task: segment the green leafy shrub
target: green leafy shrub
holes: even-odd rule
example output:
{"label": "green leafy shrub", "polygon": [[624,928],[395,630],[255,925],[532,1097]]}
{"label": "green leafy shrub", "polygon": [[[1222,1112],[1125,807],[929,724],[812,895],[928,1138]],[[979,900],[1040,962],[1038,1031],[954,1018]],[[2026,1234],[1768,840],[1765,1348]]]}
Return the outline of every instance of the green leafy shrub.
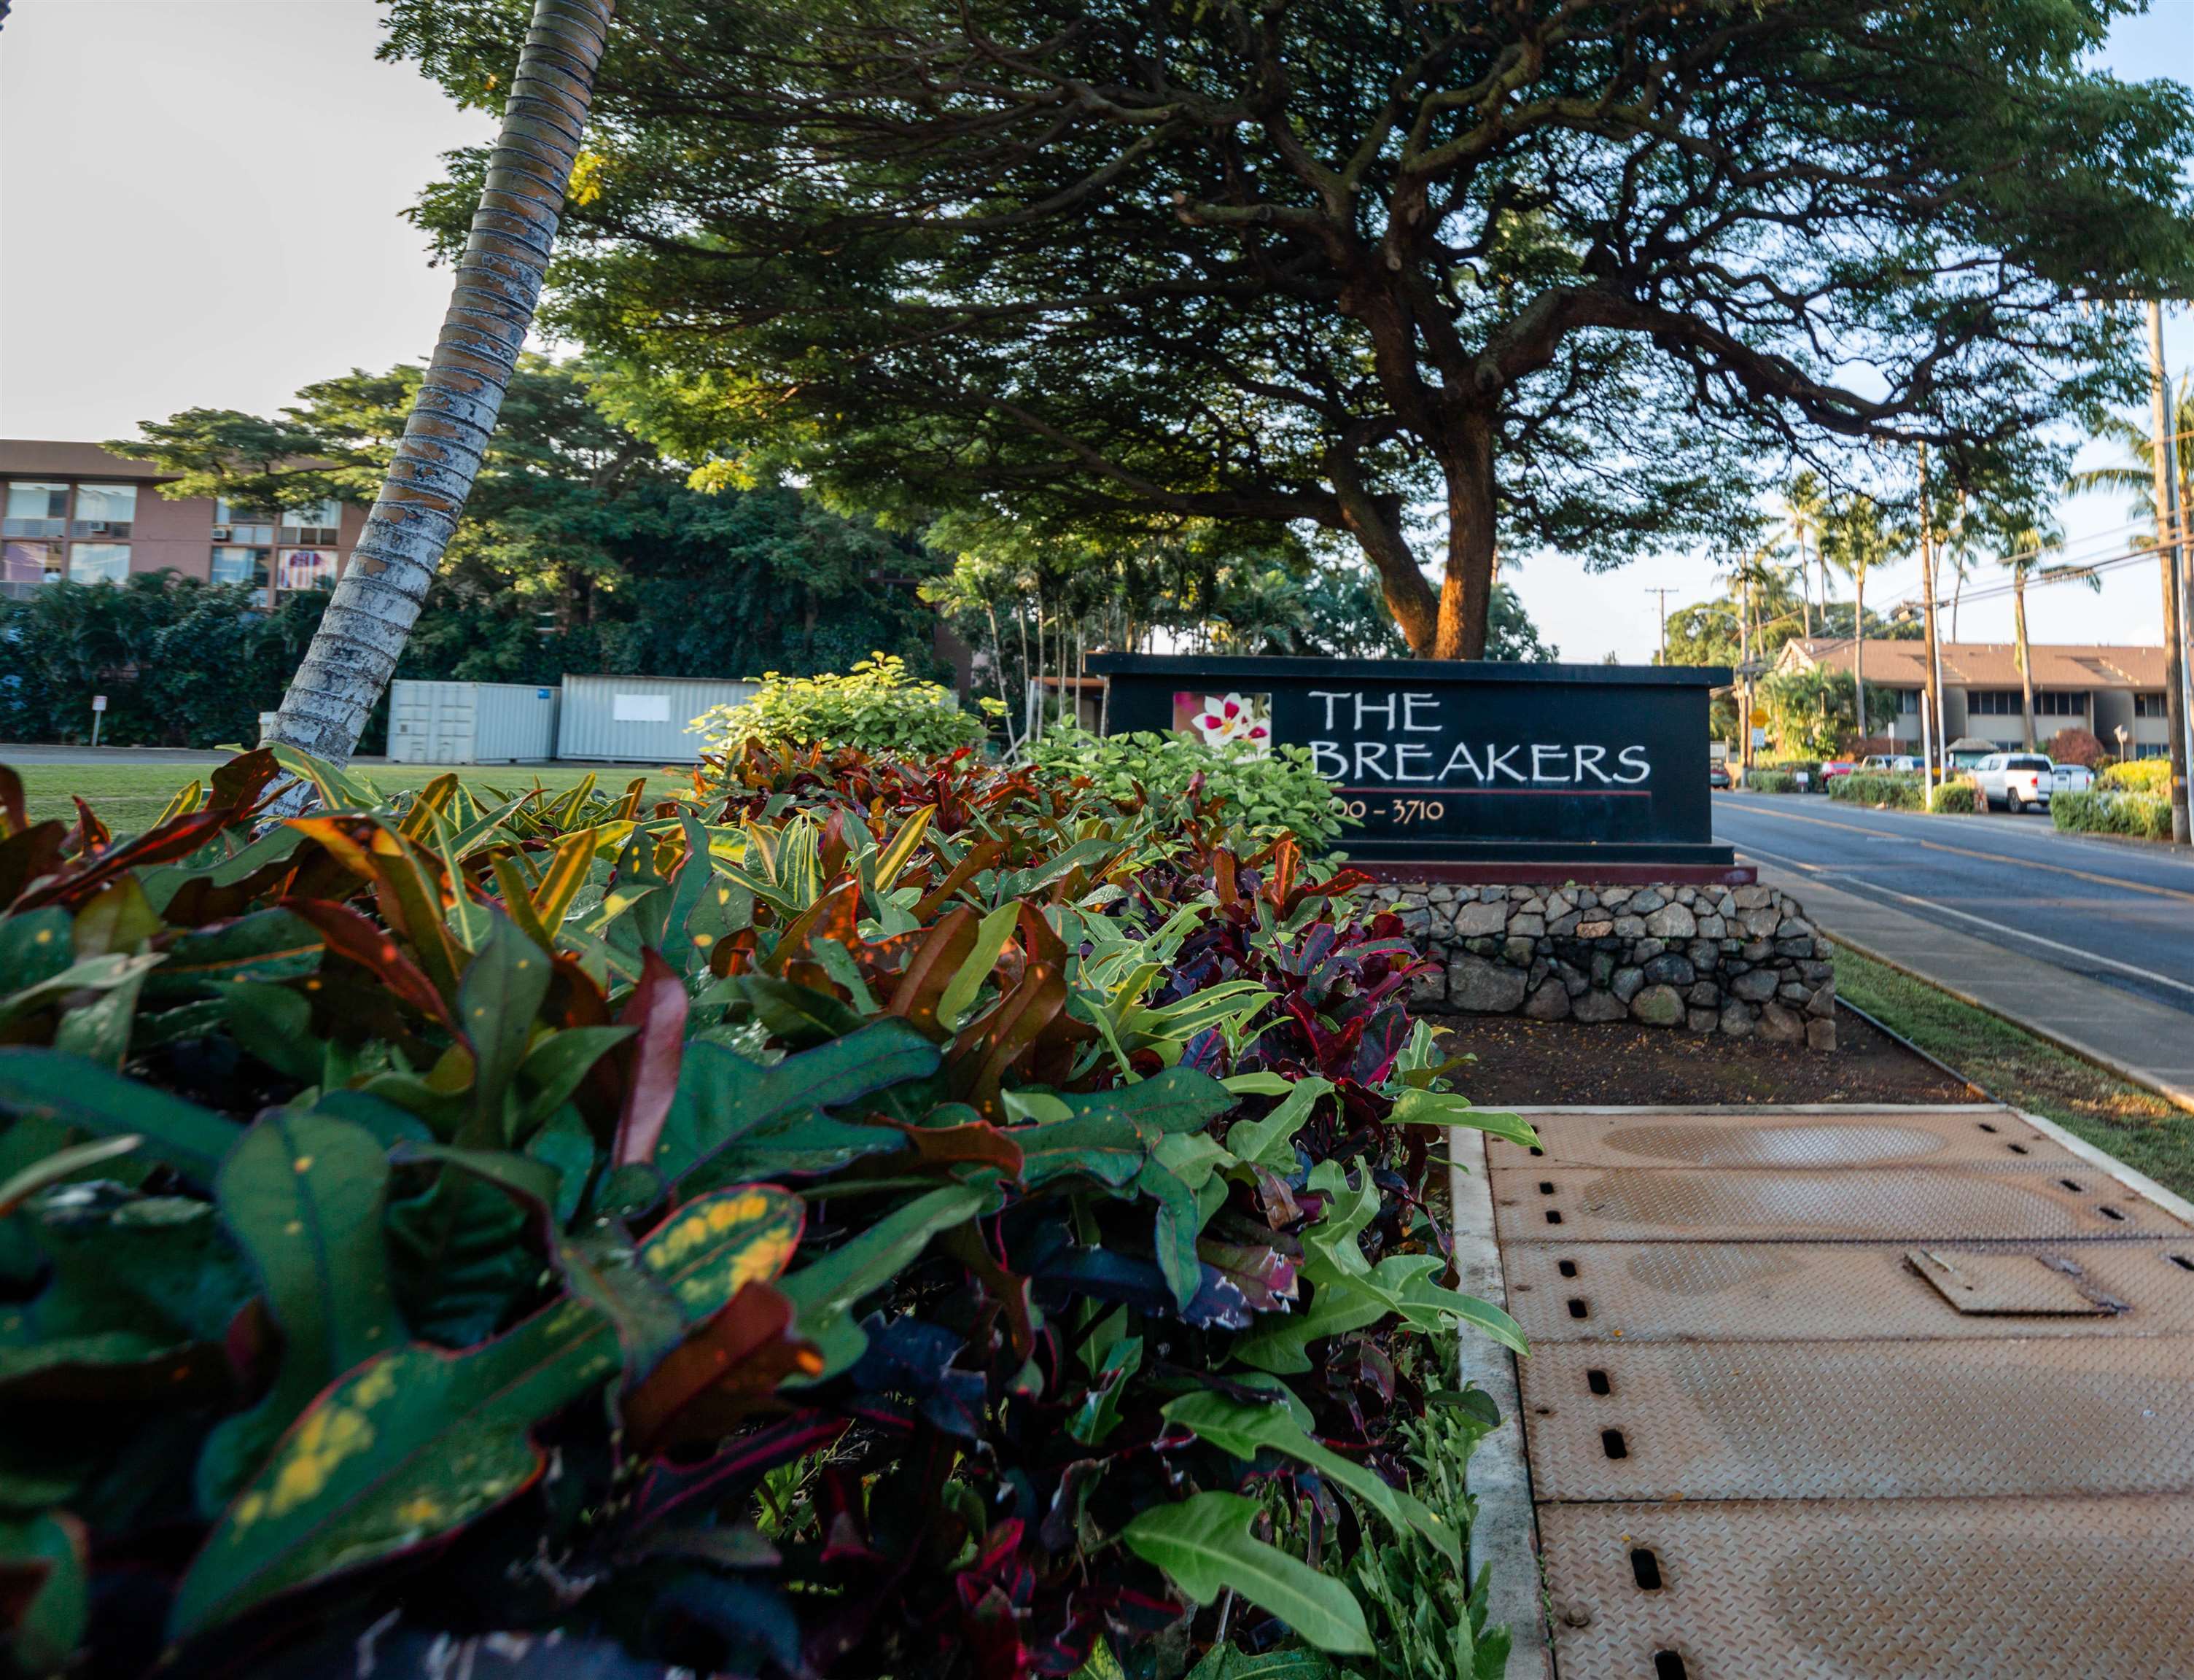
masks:
{"label": "green leafy shrub", "polygon": [[[914,803],[925,768],[893,760],[870,785],[797,785],[642,808],[642,786],[473,799],[451,775],[395,803],[313,762],[259,751],[232,761],[136,838],[118,843],[94,817],[30,825],[14,774],[0,770],[0,1565],[48,1667],[78,1647],[101,1674],[283,1660],[301,1673],[350,1665],[362,1637],[399,1672],[454,1632],[557,1632],[571,1660],[784,1677],[1071,1673],[1105,1654],[1163,1680],[1226,1643],[1371,1659],[1392,1600],[1351,1573],[1372,1548],[1403,1549],[1381,1580],[1449,1572],[1433,1622],[1498,1647],[1456,1579],[1467,1550],[1467,1503],[1404,1497],[1434,1477],[1425,1382],[1464,1324],[1515,1345],[1513,1321],[1455,1290],[1424,1193],[1442,1127],[1464,1123],[1531,1142],[1530,1128],[1452,1096],[1408,998],[1416,952],[1354,875],[1312,877],[1292,836],[1238,849],[1190,801],[1180,840],[1074,787],[956,759],[935,778],[953,804]],[[1322,1500],[1321,1540],[1292,1553],[1253,1529],[1261,1499]],[[323,809],[256,831],[254,813],[280,766],[313,780]],[[129,1617],[87,1614],[126,1591]]]}
{"label": "green leafy shrub", "polygon": [[2171,834],[2171,808],[2167,795],[2099,787],[2084,791],[2059,792],[2053,797],[2050,805],[2053,824],[2058,831],[2116,834],[2156,840],[2168,840]]}
{"label": "green leafy shrub", "polygon": [[1289,833],[1307,846],[1322,849],[1339,837],[1350,820],[1334,786],[1314,769],[1307,749],[1284,745],[1267,757],[1238,749],[1212,749],[1182,734],[1140,732],[1105,736],[1078,729],[1060,728],[1032,744],[1028,753],[1033,767],[1048,779],[1079,780],[1101,798],[1161,814],[1193,797],[1220,801],[1249,834],[1262,837]]}
{"label": "green leafy shrub", "polygon": [[758,694],[738,707],[715,707],[693,721],[692,727],[705,733],[714,751],[729,753],[752,741],[772,747],[852,747],[908,755],[943,754],[976,744],[985,733],[981,721],[960,711],[952,692],[939,683],[914,680],[898,657],[877,653],[842,674],[796,676],[766,672]]}
{"label": "green leafy shrub", "polygon": [[2100,772],[2097,779],[2098,787],[2120,791],[2168,795],[2170,768],[2168,757],[2118,762]]}
{"label": "green leafy shrub", "polygon": [[1831,780],[1828,785],[1829,797],[1850,803],[1903,809],[1922,809],[1927,805],[1924,780],[1917,774],[1854,772]]}
{"label": "green leafy shrub", "polygon": [[1784,794],[1801,791],[1795,775],[1791,772],[1778,769],[1756,768],[1746,773],[1743,783],[1746,791],[1765,793]]}
{"label": "green leafy shrub", "polygon": [[1957,777],[1938,784],[1930,795],[1927,808],[1937,814],[1973,814],[1980,813],[1984,808],[1978,785],[1970,777]]}

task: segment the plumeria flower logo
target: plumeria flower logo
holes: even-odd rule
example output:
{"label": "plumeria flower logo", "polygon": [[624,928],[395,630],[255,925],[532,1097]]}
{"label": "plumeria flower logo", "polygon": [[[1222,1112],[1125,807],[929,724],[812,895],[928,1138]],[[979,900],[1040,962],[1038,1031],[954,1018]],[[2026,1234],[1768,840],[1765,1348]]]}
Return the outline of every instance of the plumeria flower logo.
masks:
{"label": "plumeria flower logo", "polygon": [[1204,744],[1213,749],[1242,745],[1257,751],[1269,750],[1270,728],[1255,709],[1238,693],[1230,693],[1223,697],[1206,696],[1202,709],[1192,721]]}

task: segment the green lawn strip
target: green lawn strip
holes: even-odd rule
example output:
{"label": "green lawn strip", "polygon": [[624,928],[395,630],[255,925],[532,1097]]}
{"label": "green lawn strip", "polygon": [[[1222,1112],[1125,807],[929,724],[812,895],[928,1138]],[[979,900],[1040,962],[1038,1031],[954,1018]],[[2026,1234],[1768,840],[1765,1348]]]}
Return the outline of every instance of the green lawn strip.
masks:
{"label": "green lawn strip", "polygon": [[[72,796],[83,797],[118,835],[139,831],[156,820],[175,793],[195,777],[204,781],[215,766],[129,763],[83,765],[31,762],[15,766],[23,779],[31,819],[75,818]],[[639,766],[590,766],[573,764],[445,767],[367,764],[358,767],[358,774],[384,790],[417,788],[453,768],[468,788],[518,793],[538,783],[553,793],[570,788],[593,770],[603,791],[622,791],[635,776],[646,776],[651,797],[667,797],[684,790],[684,775]]]}
{"label": "green lawn strip", "polygon": [[2052,1120],[2180,1194],[2194,1196],[2194,1117],[2165,1099],[2085,1061],[1985,1010],[1967,1004],[1938,988],[1838,944],[1831,946],[1838,995],[2006,1102]]}

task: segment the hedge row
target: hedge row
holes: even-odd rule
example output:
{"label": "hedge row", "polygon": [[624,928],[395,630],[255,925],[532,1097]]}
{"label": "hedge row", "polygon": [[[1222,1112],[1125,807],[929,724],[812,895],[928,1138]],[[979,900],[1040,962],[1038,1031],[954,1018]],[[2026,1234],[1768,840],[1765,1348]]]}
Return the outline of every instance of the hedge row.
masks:
{"label": "hedge row", "polygon": [[2051,800],[2052,821],[2058,831],[2116,834],[2150,839],[2168,840],[2171,831],[2171,812],[2166,795],[2099,788],[2083,792],[2059,792]]}

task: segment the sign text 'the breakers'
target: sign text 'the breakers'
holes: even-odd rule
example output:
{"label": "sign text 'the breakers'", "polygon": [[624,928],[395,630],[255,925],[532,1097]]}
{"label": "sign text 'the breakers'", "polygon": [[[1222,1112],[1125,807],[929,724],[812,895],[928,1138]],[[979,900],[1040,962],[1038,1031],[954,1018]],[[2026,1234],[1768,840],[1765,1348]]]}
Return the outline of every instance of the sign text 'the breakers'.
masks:
{"label": "sign text 'the breakers'", "polygon": [[1584,791],[1598,786],[1635,786],[1651,777],[1652,767],[1645,745],[1572,740],[1468,739],[1441,721],[1446,695],[1427,691],[1338,691],[1312,689],[1307,697],[1321,707],[1324,734],[1307,741],[1318,772],[1335,782],[1353,785],[1494,787],[1507,784]]}

